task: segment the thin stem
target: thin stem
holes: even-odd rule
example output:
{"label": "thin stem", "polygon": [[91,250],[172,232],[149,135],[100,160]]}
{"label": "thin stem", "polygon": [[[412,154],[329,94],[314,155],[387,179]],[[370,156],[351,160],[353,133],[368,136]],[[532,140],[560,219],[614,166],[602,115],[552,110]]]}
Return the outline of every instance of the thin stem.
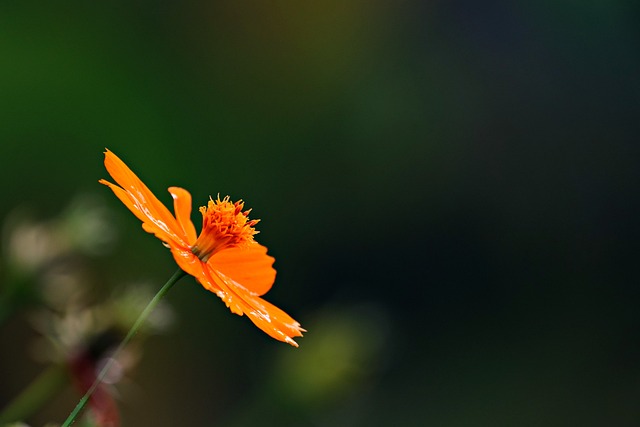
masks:
{"label": "thin stem", "polygon": [[61,427],[69,427],[75,420],[87,403],[93,393],[100,384],[107,374],[117,356],[126,346],[135,335],[146,319],[163,297],[178,280],[183,277],[186,273],[179,269],[164,285],[153,298],[142,312],[123,340],[116,349],[98,375],[94,382],[81,399],[75,408],[70,414]]}
{"label": "thin stem", "polygon": [[31,415],[35,410],[39,408],[59,391],[69,380],[68,373],[64,367],[60,365],[53,365],[44,371],[20,394],[6,406],[0,415],[0,425],[25,419]]}

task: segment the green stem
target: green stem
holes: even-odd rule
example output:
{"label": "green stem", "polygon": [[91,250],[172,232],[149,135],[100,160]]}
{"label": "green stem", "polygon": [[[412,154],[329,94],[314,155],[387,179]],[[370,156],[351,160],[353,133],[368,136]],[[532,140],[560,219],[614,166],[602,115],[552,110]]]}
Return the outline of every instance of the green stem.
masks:
{"label": "green stem", "polygon": [[179,279],[183,277],[186,273],[179,269],[164,285],[153,298],[142,312],[123,340],[119,345],[100,372],[92,385],[81,399],[75,408],[70,414],[61,427],[68,427],[72,424],[83,409],[93,393],[105,377],[117,356],[126,346],[135,335],[142,324],[164,296]]}
{"label": "green stem", "polygon": [[27,388],[6,406],[0,415],[0,426],[28,418],[35,410],[39,408],[52,397],[64,386],[68,383],[69,379],[68,373],[64,367],[60,365],[53,365],[40,374]]}

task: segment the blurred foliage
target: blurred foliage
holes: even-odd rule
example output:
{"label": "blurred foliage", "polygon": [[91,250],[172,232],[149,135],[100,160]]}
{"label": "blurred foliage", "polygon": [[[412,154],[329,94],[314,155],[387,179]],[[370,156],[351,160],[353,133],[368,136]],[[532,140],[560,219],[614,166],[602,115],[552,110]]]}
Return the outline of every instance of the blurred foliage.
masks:
{"label": "blurred foliage", "polygon": [[[638,246],[640,97],[639,5],[631,0],[550,2],[393,1],[312,3],[270,2],[68,2],[63,5],[34,1],[0,3],[0,177],[5,184],[0,214],[5,219],[19,205],[47,213],[60,211],[76,193],[106,194],[95,181],[105,176],[101,152],[106,146],[122,157],[168,205],[168,185],[188,187],[198,204],[219,193],[244,199],[260,222],[260,239],[277,259],[278,279],[268,299],[283,307],[309,330],[297,351],[270,342],[188,278],[169,294],[180,320],[170,337],[151,340],[135,376],[136,385],[121,403],[124,425],[236,425],[236,421],[261,419],[263,425],[519,425],[634,425],[640,422],[640,346],[634,338],[640,326],[636,260]],[[116,200],[107,199],[115,211],[113,222],[127,236],[93,270],[104,292],[123,279],[164,283],[174,268],[169,255]],[[16,317],[0,331],[0,406],[35,375],[39,367],[22,356],[31,336],[22,317]],[[76,395],[64,394],[32,423],[41,426],[74,405]],[[374,308],[361,312],[363,300]]]}
{"label": "blurred foliage", "polygon": [[18,360],[33,360],[42,364],[41,372],[32,380],[14,392],[14,396],[0,408],[0,425],[29,418],[71,384],[82,394],[92,385],[100,369],[109,360],[113,360],[112,367],[90,400],[83,423],[98,427],[118,427],[119,412],[113,396],[115,392],[112,385],[120,382],[140,358],[141,337],[165,330],[172,322],[172,312],[165,303],[158,307],[139,331],[137,340],[115,355],[115,349],[154,294],[142,283],[129,284],[123,288],[115,285],[109,296],[97,294],[95,277],[92,273],[91,261],[105,255],[114,243],[116,232],[109,222],[110,212],[98,199],[82,196],[74,199],[60,215],[45,220],[31,218],[26,209],[19,209],[9,215],[3,229],[0,299],[0,327],[23,314],[39,337],[31,341],[28,349],[17,349],[9,338],[5,345]]}

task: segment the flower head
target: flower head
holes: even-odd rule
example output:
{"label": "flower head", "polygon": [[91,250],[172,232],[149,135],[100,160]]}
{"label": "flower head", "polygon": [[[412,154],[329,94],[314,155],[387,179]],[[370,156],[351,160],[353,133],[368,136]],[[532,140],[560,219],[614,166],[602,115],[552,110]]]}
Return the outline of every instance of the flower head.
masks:
{"label": "flower head", "polygon": [[98,181],[110,187],[114,193],[142,222],[143,229],[159,238],[169,247],[176,262],[182,270],[196,278],[203,287],[219,296],[231,311],[239,315],[246,314],[255,325],[274,338],[298,346],[292,337],[302,336],[304,330],[296,321],[283,311],[261,298],[271,287],[275,279],[274,258],[267,254],[267,248],[254,241],[256,219],[249,219],[250,210],[244,210],[244,203],[240,201],[233,203],[229,197],[210,199],[207,205],[200,208],[203,219],[202,230],[198,236],[191,220],[191,195],[187,190],[174,186],[168,189],[173,198],[175,216],[164,206],[146,186],[115,154],[108,150],[105,153],[105,167],[117,184],[102,180]]}
{"label": "flower head", "polygon": [[260,220],[248,220],[250,210],[242,211],[244,204],[241,200],[232,204],[227,196],[222,200],[218,197],[216,201],[209,199],[208,206],[199,208],[203,218],[202,232],[191,249],[198,258],[205,262],[213,255],[220,250],[233,247],[238,248],[246,247],[254,241],[253,236],[258,233],[254,227]]}

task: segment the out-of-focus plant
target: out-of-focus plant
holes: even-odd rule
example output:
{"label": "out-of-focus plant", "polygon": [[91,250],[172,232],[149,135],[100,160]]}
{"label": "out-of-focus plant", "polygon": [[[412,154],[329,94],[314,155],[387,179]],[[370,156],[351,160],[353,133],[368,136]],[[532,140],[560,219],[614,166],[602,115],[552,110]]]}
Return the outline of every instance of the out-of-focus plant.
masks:
{"label": "out-of-focus plant", "polygon": [[4,223],[2,231],[2,255],[0,259],[0,325],[14,313],[31,305],[44,304],[55,308],[62,304],[68,305],[71,298],[82,298],[87,289],[84,285],[87,258],[106,254],[112,247],[116,240],[116,231],[112,224],[111,213],[100,199],[86,194],[75,198],[63,213],[52,219],[36,220],[31,212],[24,208],[18,209],[9,214]]}
{"label": "out-of-focus plant", "polygon": [[[344,408],[366,408],[367,390],[381,372],[385,365],[391,328],[387,314],[383,308],[375,304],[362,303],[327,307],[319,311],[309,322],[314,332],[305,342],[305,347],[296,352],[279,352],[270,369],[265,370],[268,374],[261,387],[239,404],[225,425],[235,426],[256,425],[353,425],[358,414],[344,413]],[[269,409],[274,407],[286,409],[276,413]],[[365,402],[358,406],[358,401]]]}
{"label": "out-of-focus plant", "polygon": [[[114,387],[136,363],[140,356],[140,339],[112,360],[112,354],[137,315],[147,303],[152,294],[144,284],[129,284],[101,303],[94,303],[95,297],[91,291],[95,288],[90,280],[88,257],[96,257],[108,253],[113,246],[116,234],[110,223],[110,213],[96,198],[83,196],[74,200],[66,210],[56,218],[43,221],[32,220],[23,210],[13,212],[5,223],[3,237],[2,320],[22,309],[27,309],[28,319],[40,336],[31,347],[31,356],[48,366],[38,377],[0,412],[0,426],[26,419],[63,388],[71,384],[82,394],[92,386],[103,366],[109,361],[114,366],[97,388],[90,402],[90,410],[81,422],[80,426],[113,427],[119,424],[119,416],[114,397]],[[166,329],[173,317],[172,311],[164,304],[154,311],[140,331],[141,337]]]}

